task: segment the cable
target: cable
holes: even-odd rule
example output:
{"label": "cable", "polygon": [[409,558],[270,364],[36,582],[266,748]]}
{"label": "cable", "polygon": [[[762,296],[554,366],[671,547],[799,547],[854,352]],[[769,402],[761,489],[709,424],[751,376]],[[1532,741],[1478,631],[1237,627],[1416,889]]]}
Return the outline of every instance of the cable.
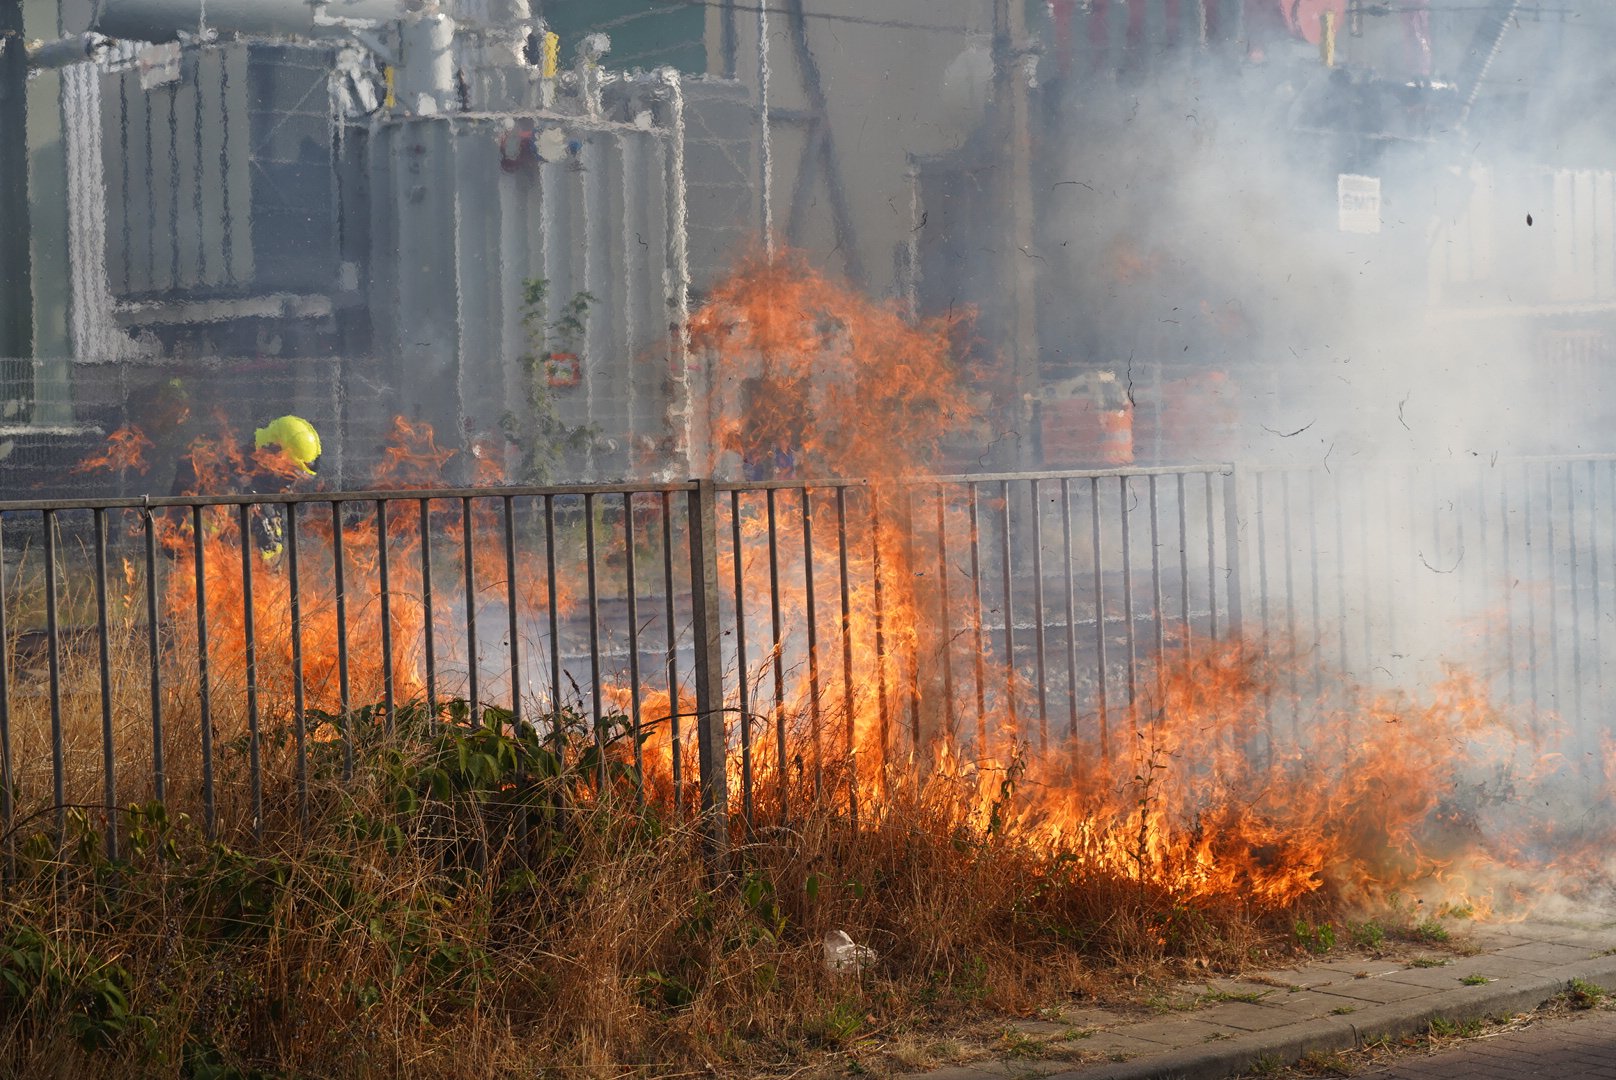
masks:
{"label": "cable", "polygon": [[[881,28],[921,30],[970,36],[985,36],[987,32],[959,26],[948,26],[825,12],[805,12],[805,17],[809,18]],[[680,6],[724,9],[746,14],[773,14],[789,16],[793,13],[789,8],[764,4],[749,4],[719,0],[674,0]]]}

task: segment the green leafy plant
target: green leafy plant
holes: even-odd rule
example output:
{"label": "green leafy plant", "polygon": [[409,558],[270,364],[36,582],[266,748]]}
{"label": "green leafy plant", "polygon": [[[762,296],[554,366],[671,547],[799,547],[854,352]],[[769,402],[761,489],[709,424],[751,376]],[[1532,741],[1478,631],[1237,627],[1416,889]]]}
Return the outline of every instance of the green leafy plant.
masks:
{"label": "green leafy plant", "polygon": [[507,413],[502,422],[505,434],[522,452],[522,479],[539,484],[553,480],[555,469],[570,454],[591,446],[598,432],[590,425],[569,425],[561,418],[555,391],[576,385],[583,378],[582,367],[586,360],[580,347],[586,334],[590,308],[596,299],[586,291],[577,292],[551,317],[548,279],[536,278],[524,280],[521,322],[528,346],[520,358],[526,392],[526,415]]}
{"label": "green leafy plant", "polygon": [[1327,953],[1336,946],[1335,927],[1329,923],[1313,923],[1304,919],[1298,919],[1293,925],[1293,936],[1298,945],[1310,952],[1316,954]]}

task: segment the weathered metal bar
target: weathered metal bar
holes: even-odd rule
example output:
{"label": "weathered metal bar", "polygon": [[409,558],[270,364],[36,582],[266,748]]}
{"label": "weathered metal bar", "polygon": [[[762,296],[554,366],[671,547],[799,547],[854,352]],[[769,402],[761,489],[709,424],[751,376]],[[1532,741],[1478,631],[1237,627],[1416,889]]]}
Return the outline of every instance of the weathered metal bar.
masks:
{"label": "weathered metal bar", "polygon": [[[153,515],[148,510],[142,514],[144,538],[149,700],[153,761],[153,798],[161,804],[166,798],[165,784],[166,776],[162,714],[160,616],[158,599],[156,529]],[[4,726],[6,683],[4,671],[5,660],[0,656],[0,727]],[[0,642],[6,641],[4,612],[3,581],[0,581]],[[9,771],[3,775],[3,782],[9,785]],[[4,734],[0,732],[0,743],[6,742]]]}
{"label": "weathered metal bar", "polygon": [[[642,741],[642,694],[640,660],[636,539],[634,521],[634,493],[623,493],[625,549],[625,586],[627,595],[630,695],[630,728],[637,804],[644,804],[644,769]],[[511,575],[514,581],[514,545],[508,547]],[[515,671],[516,657],[513,646],[512,663]],[[515,618],[513,614],[512,628],[513,638],[515,633]],[[511,597],[513,612],[515,605],[514,590]]]}
{"label": "weathered metal bar", "polygon": [[461,535],[467,669],[467,703],[469,721],[474,727],[482,723],[482,698],[480,684],[480,664],[476,618],[475,529],[472,498],[466,497],[460,500],[462,530]]}
{"label": "weathered metal bar", "polygon": [[[117,799],[111,675],[109,608],[107,592],[107,530],[104,509],[99,509],[93,512],[94,551],[99,674],[102,729],[104,840],[107,857],[115,862],[118,858]],[[0,637],[0,648],[5,647],[4,639]]]}
{"label": "weathered metal bar", "polygon": [[1002,480],[1000,484],[1000,524],[1005,655],[1006,698],[1010,731],[1020,736],[1020,726],[1018,708],[1018,680],[1015,656],[1011,498],[1010,480]]}
{"label": "weathered metal bar", "polygon": [[330,504],[331,514],[333,575],[336,622],[339,685],[339,702],[342,721],[343,767],[343,780],[351,780],[354,769],[354,753],[353,711],[350,682],[345,549],[341,502],[333,500]]}
{"label": "weathered metal bar", "polygon": [[769,567],[773,681],[774,686],[773,711],[775,730],[780,808],[782,823],[789,821],[789,766],[784,707],[784,674],[782,613],[780,603],[780,588],[776,489],[766,491],[767,541]]}
{"label": "weathered metal bar", "polygon": [[[242,616],[245,684],[247,707],[250,797],[252,810],[252,829],[255,836],[262,837],[263,819],[262,780],[259,739],[259,704],[258,699],[253,567],[255,545],[251,530],[252,507],[244,505],[239,508],[238,526],[242,579]],[[277,512],[272,509],[259,512]]]}
{"label": "weathered metal bar", "polygon": [[1280,474],[1280,501],[1281,533],[1284,555],[1283,561],[1285,596],[1286,630],[1285,648],[1287,652],[1286,663],[1290,693],[1292,738],[1299,738],[1300,720],[1300,704],[1298,680],[1299,648],[1296,632],[1296,616],[1294,566],[1294,539],[1292,533],[1291,490],[1291,472],[1285,471]]}
{"label": "weathered metal bar", "polygon": [[1345,673],[1349,671],[1347,598],[1346,586],[1345,501],[1346,496],[1342,476],[1338,473],[1333,475],[1335,511],[1334,517],[1335,531],[1335,558],[1337,597],[1337,629],[1340,672]]}
{"label": "weathered metal bar", "polygon": [[1320,567],[1316,472],[1310,469],[1306,474],[1306,494],[1309,530],[1310,586],[1312,642],[1310,653],[1314,675],[1314,701],[1322,697],[1323,689],[1322,644],[1322,621],[1320,583]]}
{"label": "weathered metal bar", "polygon": [[723,858],[728,845],[727,778],[723,713],[722,653],[717,556],[716,498],[711,480],[700,480],[688,496],[688,508],[698,750],[701,796],[702,830],[709,859],[718,864]]}
{"label": "weathered metal bar", "polygon": [[290,504],[287,508],[286,535],[293,693],[293,717],[296,763],[296,781],[300,822],[306,824],[309,816],[309,798],[306,735],[306,715],[299,556],[298,507]]}
{"label": "weathered metal bar", "polygon": [[937,555],[936,568],[939,585],[939,640],[941,644],[941,661],[945,733],[951,739],[957,737],[952,662],[953,642],[950,595],[946,516],[946,490],[940,483],[937,487]]}
{"label": "weathered metal bar", "polygon": [[552,733],[558,755],[563,751],[561,676],[559,653],[559,602],[557,592],[557,560],[555,530],[554,496],[543,496],[546,554],[546,600],[550,653]]}
{"label": "weathered metal bar", "polygon": [[1136,628],[1134,623],[1132,558],[1128,475],[1119,476],[1119,514],[1121,530],[1122,599],[1127,661],[1126,672],[1127,703],[1131,707],[1137,702],[1137,647]]}
{"label": "weathered metal bar", "polygon": [[1583,685],[1583,639],[1579,577],[1580,565],[1576,523],[1577,517],[1575,471],[1568,466],[1565,470],[1566,490],[1566,525],[1568,556],[1568,597],[1571,609],[1571,643],[1572,681],[1571,686],[1575,723],[1580,731],[1585,721]]}
{"label": "weathered metal bar", "polygon": [[1175,479],[1176,486],[1181,602],[1180,616],[1184,635],[1183,643],[1187,648],[1193,637],[1191,621],[1190,574],[1188,559],[1188,536],[1187,529],[1188,507],[1186,496],[1185,475],[1181,473]]}
{"label": "weathered metal bar", "polygon": [[602,725],[603,714],[601,676],[599,621],[599,601],[595,523],[595,496],[591,493],[584,496],[585,548],[589,647],[591,680],[591,717],[597,756],[597,781],[602,799],[606,796],[607,775],[604,736]]}
{"label": "weathered metal bar", "polygon": [[974,623],[975,649],[973,659],[975,678],[977,713],[977,737],[976,750],[979,756],[988,753],[988,734],[985,692],[985,657],[984,616],[985,606],[983,601],[980,560],[980,535],[978,487],[974,482],[967,485],[970,500],[969,509],[971,573],[975,606]]}
{"label": "weathered metal bar", "polygon": [[1243,612],[1244,602],[1242,578],[1242,561],[1239,528],[1240,483],[1238,474],[1232,469],[1224,474],[1223,494],[1225,551],[1228,564],[1226,582],[1227,621],[1231,637],[1238,639],[1243,632]]}
{"label": "weathered metal bar", "polygon": [[868,497],[872,563],[873,609],[873,625],[876,671],[876,699],[878,723],[877,733],[882,755],[881,766],[889,765],[890,737],[890,722],[887,698],[887,667],[885,649],[881,537],[881,521],[876,490],[871,490]]}
{"label": "weathered metal bar", "polygon": [[1030,481],[1030,491],[1033,514],[1032,531],[1032,550],[1034,585],[1035,657],[1038,706],[1040,751],[1048,751],[1048,723],[1046,675],[1046,632],[1044,610],[1043,546],[1041,501],[1039,481],[1035,478]]}
{"label": "weathered metal bar", "polygon": [[1544,463],[1543,471],[1544,491],[1544,519],[1546,536],[1545,559],[1547,570],[1547,628],[1550,656],[1550,673],[1552,709],[1563,716],[1564,708],[1562,692],[1559,637],[1560,633],[1556,547],[1556,529],[1553,467],[1552,463]]}
{"label": "weathered metal bar", "polygon": [[[1255,480],[1254,523],[1257,535],[1257,553],[1259,611],[1261,626],[1261,652],[1264,667],[1265,705],[1268,699],[1268,692],[1271,655],[1271,628],[1269,604],[1269,588],[1267,547],[1265,472],[1258,471]],[[1265,706],[1264,723],[1271,744],[1272,740],[1272,722],[1271,713]]]}
{"label": "weathered metal bar", "polygon": [[47,510],[42,513],[47,627],[48,694],[51,730],[54,809],[59,844],[65,841],[66,819],[65,754],[61,694],[61,645],[59,631],[55,512]]}
{"label": "weathered metal bar", "polygon": [[1220,631],[1217,582],[1216,537],[1217,533],[1212,476],[1208,474],[1203,477],[1206,541],[1209,631],[1210,640],[1219,640]]}
{"label": "weathered metal bar", "polygon": [[1154,642],[1155,648],[1152,665],[1155,671],[1159,706],[1165,693],[1165,640],[1163,584],[1159,519],[1159,477],[1151,476],[1147,480],[1149,516],[1149,532],[1151,563],[1151,616],[1154,627]]}
{"label": "weathered metal bar", "polygon": [[[10,703],[10,677],[11,653],[9,632],[7,626],[7,591],[4,560],[4,516],[0,514],[0,831],[4,832],[5,856],[4,873],[0,880],[8,881],[12,878],[14,843],[12,831],[14,814],[13,797],[13,772]],[[150,530],[150,516],[147,515],[148,534]]]}
{"label": "weathered metal bar", "polygon": [[730,491],[730,509],[737,671],[742,787],[743,819],[749,828],[754,825],[754,800],[752,771],[751,722],[748,681],[749,673],[747,661],[743,543],[740,491]]}
{"label": "weathered metal bar", "polygon": [[843,668],[843,701],[845,752],[849,816],[856,828],[858,818],[857,747],[856,716],[853,679],[849,566],[847,545],[848,527],[845,487],[838,487],[836,491],[840,615],[840,634]]}
{"label": "weathered metal bar", "polygon": [[[519,730],[522,723],[522,690],[516,532],[515,527],[515,509],[512,495],[502,499],[502,517],[506,578],[507,625],[511,700],[511,721],[513,728]],[[632,548],[632,535],[629,539]]]}
{"label": "weathered metal bar", "polygon": [[[391,734],[396,728],[396,699],[391,605],[392,601],[390,571],[387,512],[389,500],[380,499],[375,502],[375,511],[379,599],[379,626],[381,642],[383,674],[383,705],[385,730]],[[429,540],[424,534],[420,539],[424,545]]]}
{"label": "weathered metal bar", "polygon": [[821,793],[823,778],[823,739],[820,702],[820,676],[815,585],[813,529],[811,501],[811,489],[806,485],[801,488],[802,508],[802,529],[804,549],[805,619],[809,667],[809,698],[810,722],[814,756],[814,790],[817,798]]}
{"label": "weathered metal bar", "polygon": [[1598,468],[1595,462],[1586,462],[1588,510],[1589,575],[1590,579],[1593,635],[1593,674],[1595,682],[1596,707],[1601,715],[1605,715],[1608,705],[1604,675],[1605,663],[1601,629],[1602,617],[1602,605],[1600,587],[1601,569],[1600,550],[1598,486]]}
{"label": "weathered metal bar", "polygon": [[202,756],[202,787],[205,834],[210,841],[216,838],[216,812],[214,792],[211,701],[210,697],[208,627],[205,574],[203,508],[200,504],[192,506],[192,536],[198,659],[198,684],[200,735]]}
{"label": "weathered metal bar", "polygon": [[430,500],[421,497],[418,501],[419,508],[423,627],[423,663],[426,681],[426,704],[429,716],[436,718],[438,714],[438,703],[436,677],[435,637],[435,608],[433,596],[432,545],[434,535],[430,520]]}
{"label": "weathered metal bar", "polygon": [[1091,530],[1091,543],[1093,559],[1093,599],[1095,615],[1096,665],[1099,736],[1102,757],[1109,758],[1109,718],[1108,713],[1106,620],[1102,564],[1103,560],[1103,545],[1101,521],[1099,478],[1090,478]]}
{"label": "weathered metal bar", "polygon": [[1061,501],[1063,569],[1067,658],[1068,722],[1067,739],[1076,740],[1078,728],[1077,663],[1075,575],[1074,571],[1070,482],[1064,479],[1060,481]]}
{"label": "weathered metal bar", "polygon": [[1509,507],[1505,474],[1501,472],[1499,476],[1499,501],[1500,517],[1502,574],[1500,580],[1505,606],[1505,642],[1508,701],[1513,706],[1518,703],[1515,650],[1515,637],[1513,620],[1516,590],[1511,570],[1511,536]]}
{"label": "weathered metal bar", "polygon": [[[662,514],[662,535],[666,638],[666,667],[670,705],[669,710],[671,769],[673,788],[673,809],[676,819],[682,812],[684,797],[681,688],[678,675],[675,612],[675,577],[673,559],[672,495],[664,490],[661,494]],[[550,547],[552,659],[556,666],[557,687],[559,687],[559,662],[555,653],[557,637],[556,627],[553,515],[550,520]]]}
{"label": "weathered metal bar", "polygon": [[1540,709],[1539,687],[1537,670],[1536,597],[1537,582],[1533,579],[1536,571],[1532,540],[1533,509],[1531,468],[1529,464],[1523,464],[1522,469],[1524,494],[1523,501],[1523,531],[1525,547],[1524,556],[1527,587],[1526,592],[1528,612],[1528,635],[1527,640],[1530,699],[1535,733]]}

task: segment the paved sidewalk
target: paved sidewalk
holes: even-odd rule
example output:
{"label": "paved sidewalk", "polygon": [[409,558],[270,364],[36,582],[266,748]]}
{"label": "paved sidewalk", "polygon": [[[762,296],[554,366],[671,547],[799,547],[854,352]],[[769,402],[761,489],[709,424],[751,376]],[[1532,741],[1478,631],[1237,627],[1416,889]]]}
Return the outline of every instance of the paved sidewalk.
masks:
{"label": "paved sidewalk", "polygon": [[1029,1041],[1014,1058],[921,1073],[912,1080],[1000,1080],[1030,1077],[1080,1078],[1084,1080],[1142,1080],[1155,1077],[1212,1080],[1259,1068],[1293,1064],[1309,1051],[1347,1050],[1378,1037],[1423,1032],[1433,1017],[1456,1021],[1528,1012],[1563,990],[1574,977],[1616,991],[1616,922],[1605,920],[1575,925],[1549,922],[1475,927],[1459,940],[1479,950],[1471,957],[1432,952],[1440,966],[1388,960],[1333,960],[1181,987],[1180,1007],[1153,1015],[1087,1008],[1069,1010],[1053,1021],[1024,1021],[1014,1025]]}
{"label": "paved sidewalk", "polygon": [[1412,1055],[1393,1064],[1368,1068],[1358,1075],[1368,1080],[1521,1080],[1538,1076],[1558,1080],[1616,1080],[1616,1011],[1601,1011],[1593,1015],[1581,1014],[1545,1020],[1521,1029],[1461,1043],[1434,1053]]}

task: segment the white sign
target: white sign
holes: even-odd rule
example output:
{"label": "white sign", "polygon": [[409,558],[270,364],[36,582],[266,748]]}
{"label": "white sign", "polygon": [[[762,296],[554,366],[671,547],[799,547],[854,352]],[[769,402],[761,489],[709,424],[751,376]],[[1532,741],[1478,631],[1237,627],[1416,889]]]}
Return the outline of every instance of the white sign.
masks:
{"label": "white sign", "polygon": [[1340,231],[1363,234],[1378,234],[1381,230],[1381,183],[1379,178],[1352,174],[1338,174],[1338,218]]}

